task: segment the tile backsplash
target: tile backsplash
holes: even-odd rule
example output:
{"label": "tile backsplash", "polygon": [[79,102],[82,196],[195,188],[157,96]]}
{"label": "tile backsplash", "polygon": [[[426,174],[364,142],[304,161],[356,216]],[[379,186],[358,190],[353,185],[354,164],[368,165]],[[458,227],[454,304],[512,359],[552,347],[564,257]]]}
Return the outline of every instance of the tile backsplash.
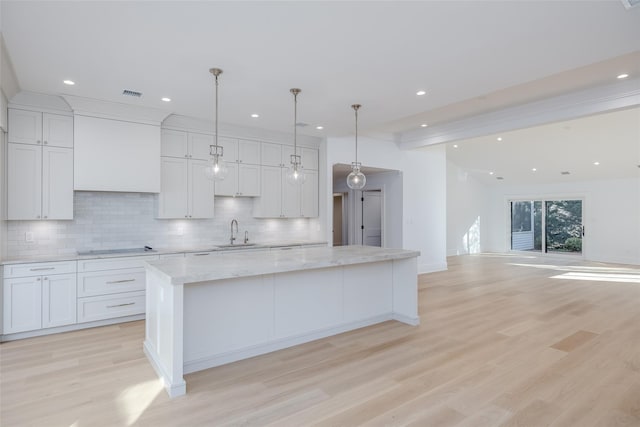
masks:
{"label": "tile backsplash", "polygon": [[[215,219],[172,220],[156,219],[156,195],[142,193],[87,192],[74,192],[74,221],[7,221],[7,257],[13,257],[70,254],[80,250],[142,247],[146,245],[156,248],[186,248],[228,243],[230,235],[230,224],[232,219],[237,219],[239,226],[239,240],[243,239],[246,229],[251,242],[266,242],[300,240],[322,240],[319,219],[258,219],[252,217],[253,200],[249,198],[216,197],[215,202]],[[28,243],[27,236],[34,240]]]}

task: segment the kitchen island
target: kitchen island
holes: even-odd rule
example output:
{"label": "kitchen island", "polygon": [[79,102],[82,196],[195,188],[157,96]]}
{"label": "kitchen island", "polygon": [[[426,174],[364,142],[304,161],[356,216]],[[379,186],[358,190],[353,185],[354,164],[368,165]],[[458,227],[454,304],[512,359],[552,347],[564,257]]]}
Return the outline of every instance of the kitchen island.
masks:
{"label": "kitchen island", "polygon": [[164,384],[171,397],[186,394],[186,385],[183,375],[292,346],[392,319],[412,325],[419,324],[417,308],[417,258],[419,251],[358,246],[297,249],[284,251],[236,253],[218,257],[170,259],[147,263],[145,353]]}

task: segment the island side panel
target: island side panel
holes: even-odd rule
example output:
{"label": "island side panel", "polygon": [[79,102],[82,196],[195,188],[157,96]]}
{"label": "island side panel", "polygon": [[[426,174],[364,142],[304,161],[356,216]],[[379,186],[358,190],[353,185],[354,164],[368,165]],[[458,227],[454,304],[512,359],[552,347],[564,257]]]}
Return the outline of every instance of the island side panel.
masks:
{"label": "island side panel", "polygon": [[186,394],[186,384],[183,377],[183,285],[173,285],[168,278],[153,269],[147,268],[146,277],[147,282],[146,289],[146,318],[144,351],[157,373],[163,381],[169,395],[174,397]]}
{"label": "island side panel", "polygon": [[418,313],[418,288],[417,257],[412,258],[393,260],[393,318],[404,323],[412,325],[417,325],[421,322]]}
{"label": "island side panel", "polygon": [[185,329],[184,352],[185,372],[189,373],[238,360],[242,350],[251,349],[267,343],[273,337],[273,275],[265,275],[190,284],[185,286],[185,310],[184,325]]}
{"label": "island side panel", "polygon": [[343,321],[348,322],[354,322],[372,319],[382,321],[391,319],[391,314],[393,310],[393,291],[392,287],[393,273],[392,262],[384,262],[350,265],[343,268],[343,281],[344,308]]}

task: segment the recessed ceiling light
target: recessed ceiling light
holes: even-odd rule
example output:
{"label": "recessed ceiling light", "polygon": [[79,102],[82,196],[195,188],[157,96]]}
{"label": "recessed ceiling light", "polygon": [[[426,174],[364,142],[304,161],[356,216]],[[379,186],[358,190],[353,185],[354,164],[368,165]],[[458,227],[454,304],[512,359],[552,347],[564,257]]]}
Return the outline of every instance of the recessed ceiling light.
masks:
{"label": "recessed ceiling light", "polygon": [[322,126],[316,126],[316,129],[318,130],[322,130],[325,128]]}
{"label": "recessed ceiling light", "polygon": [[502,141],[502,137],[497,137],[497,141]]}
{"label": "recessed ceiling light", "polygon": [[491,171],[490,170],[489,175],[494,175],[494,173],[495,172]]}
{"label": "recessed ceiling light", "polygon": [[458,146],[459,145],[455,144],[454,143],[453,148],[458,148]]}
{"label": "recessed ceiling light", "polygon": [[64,80],[63,83],[67,85],[75,85],[75,82],[71,80]]}
{"label": "recessed ceiling light", "polygon": [[537,168],[532,168],[532,171],[535,172],[537,171]]}
{"label": "recessed ceiling light", "polygon": [[618,74],[617,79],[624,79],[628,77],[629,75],[625,73],[619,75]]}
{"label": "recessed ceiling light", "polygon": [[428,127],[428,124],[424,123],[420,125],[422,126],[420,127],[426,128],[424,127]]}
{"label": "recessed ceiling light", "polygon": [[596,160],[593,164],[597,166],[600,165],[600,162],[597,161]]}
{"label": "recessed ceiling light", "polygon": [[259,116],[260,115],[255,113],[250,115],[252,116],[250,117],[254,118],[258,118]]}
{"label": "recessed ceiling light", "polygon": [[170,102],[171,100],[171,99],[167,97],[164,97],[160,99],[165,102]]}
{"label": "recessed ceiling light", "polygon": [[426,93],[426,91],[422,90],[420,90],[416,92],[416,95],[421,96],[425,95]]}

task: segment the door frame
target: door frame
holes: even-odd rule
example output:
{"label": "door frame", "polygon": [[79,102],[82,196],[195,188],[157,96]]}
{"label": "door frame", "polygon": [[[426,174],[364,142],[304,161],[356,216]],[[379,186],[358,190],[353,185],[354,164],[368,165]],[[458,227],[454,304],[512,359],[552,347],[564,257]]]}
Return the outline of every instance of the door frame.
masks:
{"label": "door frame", "polygon": [[354,206],[353,215],[353,223],[352,232],[354,245],[362,245],[362,230],[361,226],[363,225],[362,200],[364,192],[380,192],[381,204],[381,246],[382,248],[386,247],[386,231],[385,222],[386,200],[384,186],[381,188],[369,188],[362,190],[353,191],[355,196],[353,202]]}
{"label": "door frame", "polygon": [[[585,259],[585,255],[588,238],[588,231],[585,226],[586,220],[586,204],[587,196],[584,194],[553,194],[551,195],[521,196],[505,196],[505,209],[506,215],[505,228],[506,234],[505,245],[507,252],[520,255],[529,255],[542,256],[555,258],[580,259]],[[541,222],[542,232],[542,248],[546,247],[546,209],[545,202],[550,201],[561,201],[564,200],[580,200],[582,204],[582,225],[583,229],[582,244],[582,249],[580,254],[570,253],[546,252],[544,249],[539,252],[535,251],[520,251],[511,249],[511,202],[536,201],[541,201],[543,213]]]}

